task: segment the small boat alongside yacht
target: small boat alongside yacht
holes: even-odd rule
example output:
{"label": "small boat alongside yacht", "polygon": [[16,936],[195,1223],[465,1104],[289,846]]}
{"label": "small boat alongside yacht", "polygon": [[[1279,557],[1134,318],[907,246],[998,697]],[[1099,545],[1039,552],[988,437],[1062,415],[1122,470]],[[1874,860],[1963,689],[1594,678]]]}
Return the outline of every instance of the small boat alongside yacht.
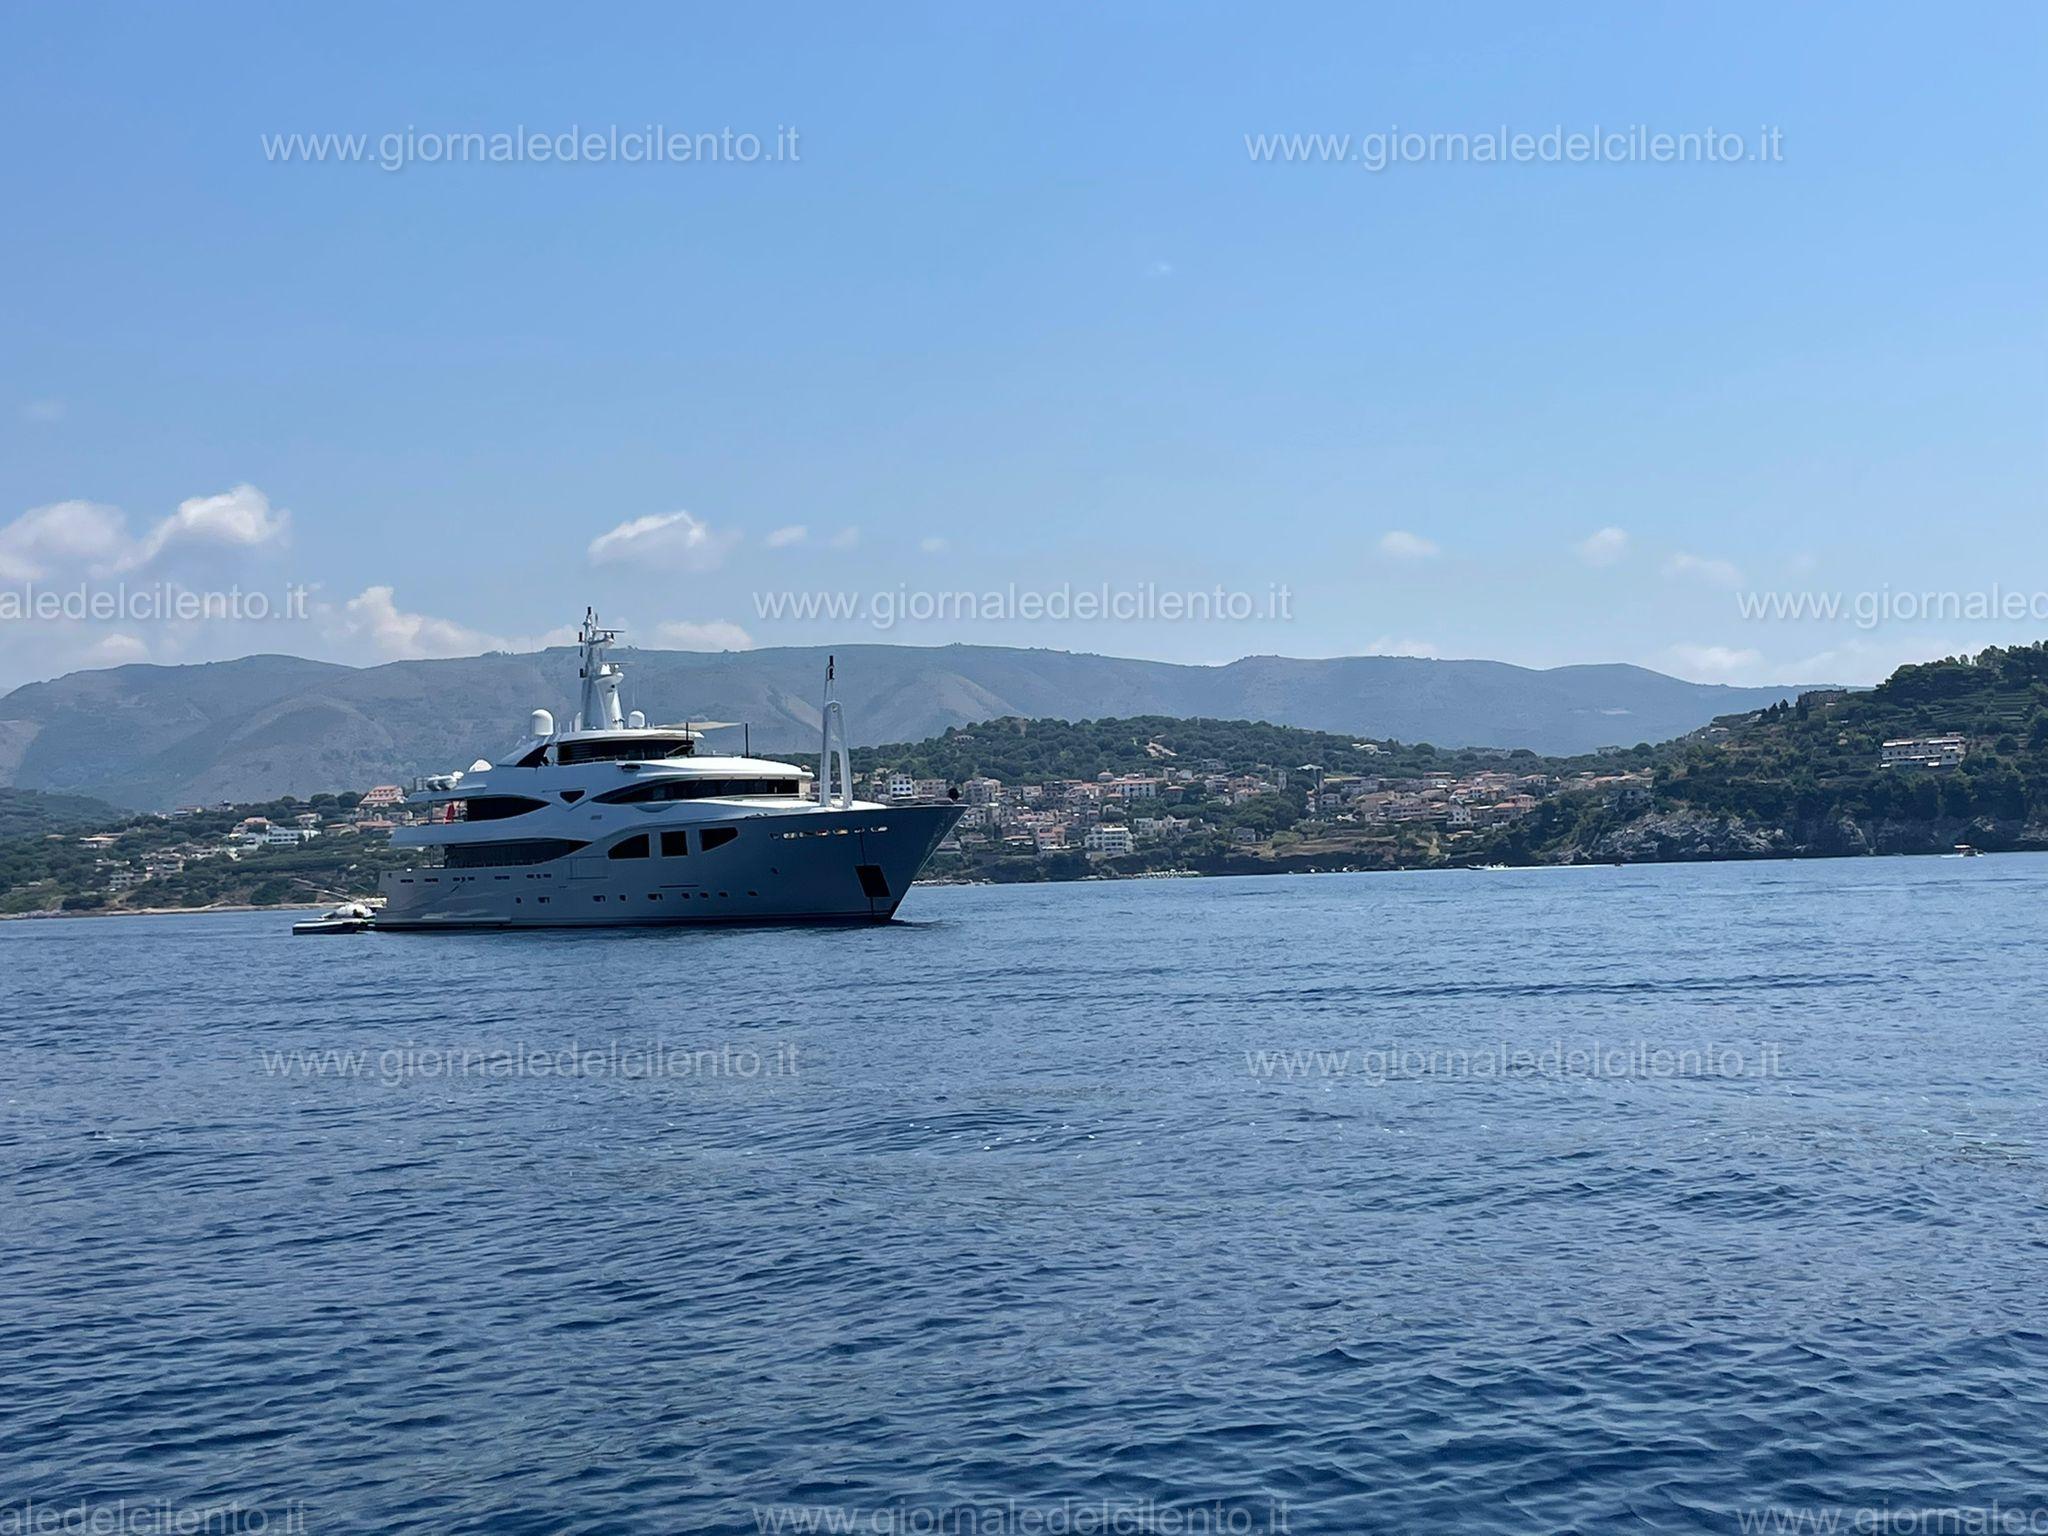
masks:
{"label": "small boat alongside yacht", "polygon": [[711,724],[655,725],[620,703],[622,666],[607,655],[619,632],[603,628],[590,610],[579,633],[580,708],[565,730],[545,708],[533,710],[526,733],[498,763],[480,760],[467,770],[427,777],[408,799],[427,819],[393,831],[392,844],[422,850],[422,863],[381,876],[382,909],[368,926],[383,930],[652,926],[778,922],[881,922],[891,919],[936,846],[963,813],[959,803],[887,804],[855,800],[843,718],[828,666],[818,774],[778,761],[702,751]]}
{"label": "small boat alongside yacht", "polygon": [[292,925],[292,934],[300,936],[311,936],[337,934],[351,934],[365,931],[373,925],[376,913],[372,904],[352,901],[341,903],[320,917],[299,920]]}

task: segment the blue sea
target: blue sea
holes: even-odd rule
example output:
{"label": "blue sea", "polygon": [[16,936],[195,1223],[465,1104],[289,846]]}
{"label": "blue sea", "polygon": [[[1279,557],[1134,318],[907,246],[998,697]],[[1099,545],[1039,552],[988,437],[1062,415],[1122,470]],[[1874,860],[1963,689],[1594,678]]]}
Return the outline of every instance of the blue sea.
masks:
{"label": "blue sea", "polygon": [[291,938],[287,913],[0,923],[0,1530],[629,1533],[799,1531],[1401,1532],[1927,1530],[1939,1510],[2048,1520],[2048,962],[2048,858],[2010,857],[919,888],[887,928]]}

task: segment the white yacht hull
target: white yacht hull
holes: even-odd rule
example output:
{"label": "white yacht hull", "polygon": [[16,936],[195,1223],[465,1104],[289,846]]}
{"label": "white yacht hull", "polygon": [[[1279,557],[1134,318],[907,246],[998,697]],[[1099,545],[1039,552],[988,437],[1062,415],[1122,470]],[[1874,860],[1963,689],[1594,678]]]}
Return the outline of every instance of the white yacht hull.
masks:
{"label": "white yacht hull", "polygon": [[[541,863],[410,869],[386,873],[380,883],[386,902],[374,925],[379,930],[482,929],[811,922],[884,922],[892,917],[934,848],[962,813],[955,804],[767,811],[719,818],[653,816],[635,819],[579,851]],[[687,856],[612,859],[608,848],[638,832],[665,828],[690,830]],[[700,847],[701,832],[711,828],[734,828],[738,835],[709,851]]]}

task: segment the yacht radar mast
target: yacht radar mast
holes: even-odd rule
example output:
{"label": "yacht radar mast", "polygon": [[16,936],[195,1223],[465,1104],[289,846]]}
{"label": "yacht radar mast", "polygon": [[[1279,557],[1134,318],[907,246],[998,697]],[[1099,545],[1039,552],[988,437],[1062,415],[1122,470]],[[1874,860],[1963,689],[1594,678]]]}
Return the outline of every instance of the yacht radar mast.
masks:
{"label": "yacht radar mast", "polygon": [[587,608],[585,620],[579,632],[581,697],[575,728],[579,730],[615,730],[625,728],[619,694],[623,667],[606,659],[607,648],[618,638],[619,631],[600,627],[593,608]]}
{"label": "yacht radar mast", "polygon": [[[821,739],[819,769],[815,787],[816,803],[821,807],[849,808],[853,805],[852,778],[842,708],[836,697],[836,656],[829,656],[821,715]],[[833,771],[836,762],[839,782],[835,793],[833,786]]]}

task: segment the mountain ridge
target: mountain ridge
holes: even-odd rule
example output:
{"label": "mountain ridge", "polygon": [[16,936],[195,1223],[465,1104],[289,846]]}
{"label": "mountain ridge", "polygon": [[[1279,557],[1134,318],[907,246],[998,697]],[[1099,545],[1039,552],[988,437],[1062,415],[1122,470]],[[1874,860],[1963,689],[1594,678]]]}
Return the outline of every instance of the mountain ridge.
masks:
{"label": "mountain ridge", "polygon": [[[868,644],[691,653],[619,647],[629,704],[656,719],[748,720],[756,752],[811,750],[818,727],[818,693],[827,655],[839,657],[839,689],[855,745],[924,740],[955,726],[1008,716],[1073,720],[1147,715],[1239,719],[1448,746],[1524,747],[1556,756],[1683,735],[1714,718],[1795,697],[1803,687],[1748,688],[1692,683],[1621,662],[1536,669],[1480,659],[1246,657],[1217,667],[1121,658],[1082,652],[957,644],[935,647]],[[137,809],[318,792],[446,769],[501,751],[520,735],[532,707],[573,713],[574,649],[351,665],[272,653],[178,667],[136,663],[23,685],[0,698],[0,785],[93,796]]]}

